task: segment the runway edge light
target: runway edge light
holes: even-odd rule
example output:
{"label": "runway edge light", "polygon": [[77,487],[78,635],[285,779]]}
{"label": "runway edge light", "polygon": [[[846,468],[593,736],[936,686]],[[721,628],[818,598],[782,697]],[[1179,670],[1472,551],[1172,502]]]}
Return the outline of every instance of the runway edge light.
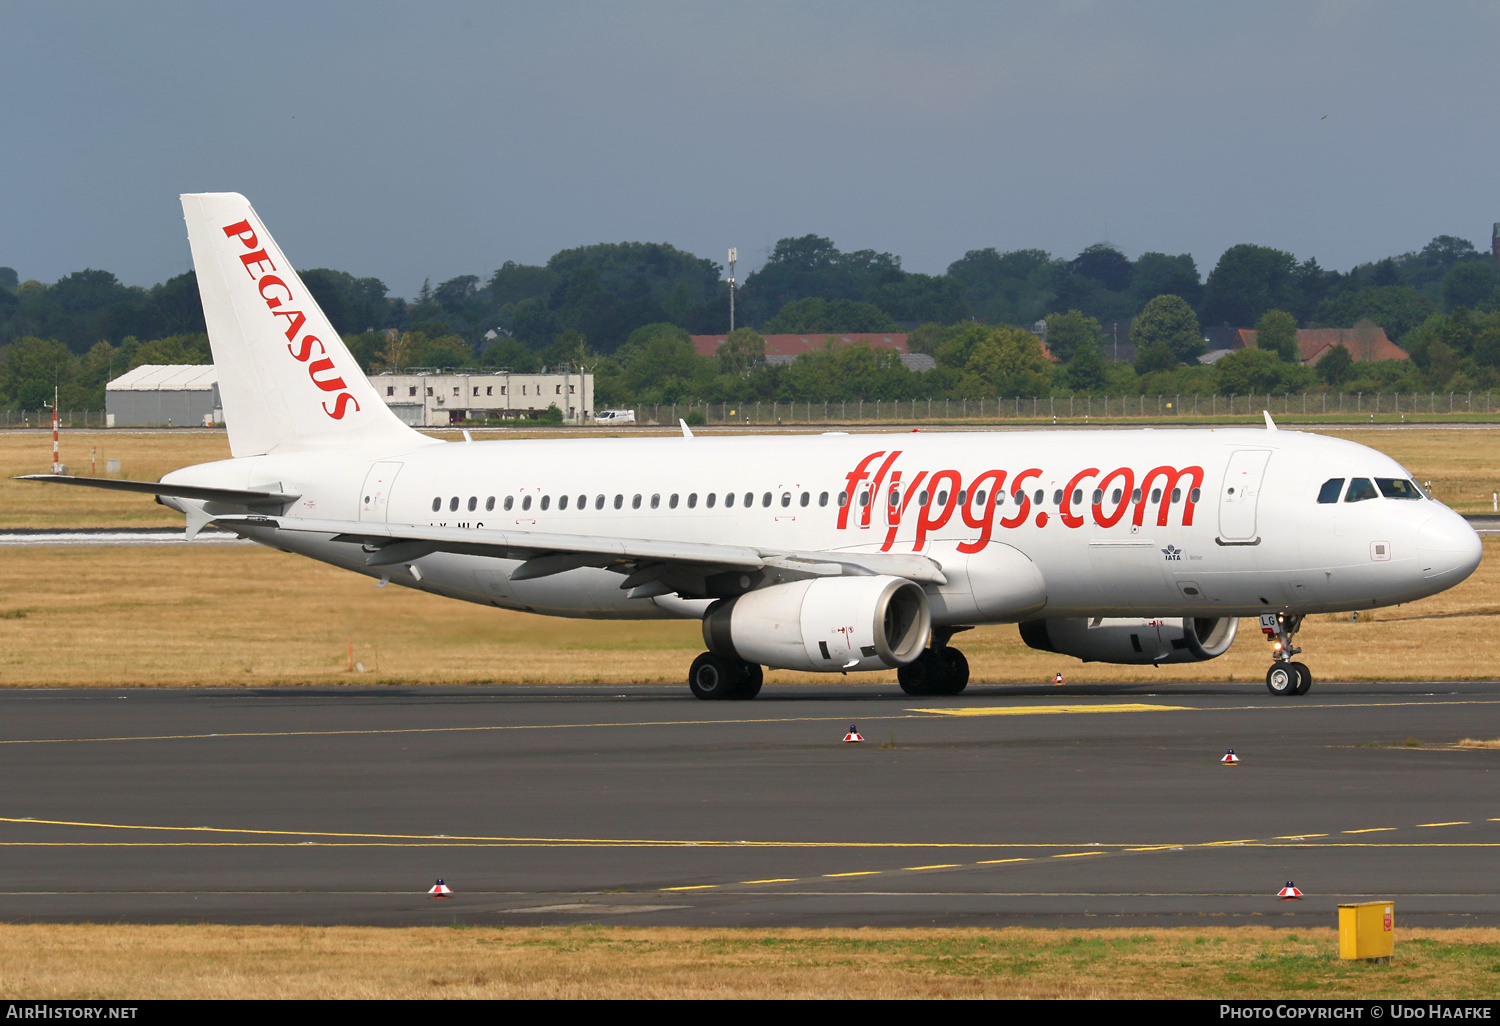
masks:
{"label": "runway edge light", "polygon": [[857,731],[856,725],[851,724],[847,732],[842,741],[851,743],[862,742],[865,740]]}
{"label": "runway edge light", "polygon": [[1303,893],[1289,880],[1283,888],[1277,893],[1277,897],[1282,900],[1299,900],[1303,897]]}
{"label": "runway edge light", "polygon": [[1220,764],[1230,766],[1237,765],[1240,763],[1240,759],[1235,753],[1233,749],[1229,749],[1220,761]]}
{"label": "runway edge light", "polygon": [[432,898],[436,899],[451,898],[452,894],[451,889],[444,883],[443,879],[439,878],[434,885],[427,893]]}

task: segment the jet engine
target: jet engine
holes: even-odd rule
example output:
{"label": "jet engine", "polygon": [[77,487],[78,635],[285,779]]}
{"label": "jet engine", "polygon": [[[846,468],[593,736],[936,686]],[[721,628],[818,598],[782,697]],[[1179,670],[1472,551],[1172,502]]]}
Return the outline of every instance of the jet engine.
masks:
{"label": "jet engine", "polygon": [[1124,664],[1153,664],[1198,662],[1218,657],[1228,650],[1238,632],[1238,617],[1217,618],[1073,618],[1023,621],[1019,626],[1022,638],[1031,648],[1073,656],[1088,662],[1104,662]]}
{"label": "jet engine", "polygon": [[702,620],[706,647],[717,655],[776,668],[828,672],[889,669],[915,661],[924,650],[931,627],[931,613],[925,592],[911,580],[889,576],[819,578],[767,587],[716,603]]}

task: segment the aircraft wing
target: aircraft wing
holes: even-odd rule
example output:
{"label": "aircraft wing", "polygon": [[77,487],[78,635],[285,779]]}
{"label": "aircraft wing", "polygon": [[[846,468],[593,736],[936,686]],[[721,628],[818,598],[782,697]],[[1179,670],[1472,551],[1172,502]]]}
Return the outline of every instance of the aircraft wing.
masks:
{"label": "aircraft wing", "polygon": [[226,528],[264,528],[329,535],[334,541],[360,545],[367,566],[376,567],[407,563],[436,552],[486,556],[523,561],[510,577],[515,581],[535,579],[583,567],[611,569],[627,575],[621,587],[647,594],[679,593],[700,594],[714,590],[706,579],[718,574],[763,572],[787,581],[822,576],[896,575],[921,583],[946,584],[940,565],[928,557],[912,554],[811,551],[711,543],[654,540],[482,528],[461,528],[251,515],[213,517],[215,522]]}

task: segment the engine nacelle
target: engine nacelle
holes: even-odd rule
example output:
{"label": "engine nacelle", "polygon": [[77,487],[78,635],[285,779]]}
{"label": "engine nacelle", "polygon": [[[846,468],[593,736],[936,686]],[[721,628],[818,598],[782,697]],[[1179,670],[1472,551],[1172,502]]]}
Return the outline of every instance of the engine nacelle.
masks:
{"label": "engine nacelle", "polygon": [[715,604],[702,621],[705,644],[713,653],[775,668],[828,672],[889,669],[912,663],[923,651],[932,625],[927,595],[913,581],[889,576],[819,578],[764,588]]}
{"label": "engine nacelle", "polygon": [[1238,632],[1238,617],[1217,618],[1074,618],[1024,621],[1019,625],[1022,638],[1031,648],[1073,656],[1083,660],[1124,664],[1153,664],[1198,662],[1218,657],[1228,650]]}

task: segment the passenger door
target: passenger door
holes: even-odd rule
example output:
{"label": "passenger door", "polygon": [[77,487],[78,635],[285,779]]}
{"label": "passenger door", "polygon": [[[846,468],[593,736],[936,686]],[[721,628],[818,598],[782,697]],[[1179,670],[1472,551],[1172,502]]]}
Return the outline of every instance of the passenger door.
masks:
{"label": "passenger door", "polygon": [[1221,485],[1219,509],[1219,541],[1228,544],[1257,544],[1257,505],[1266,467],[1271,454],[1268,449],[1238,450],[1232,454]]}

